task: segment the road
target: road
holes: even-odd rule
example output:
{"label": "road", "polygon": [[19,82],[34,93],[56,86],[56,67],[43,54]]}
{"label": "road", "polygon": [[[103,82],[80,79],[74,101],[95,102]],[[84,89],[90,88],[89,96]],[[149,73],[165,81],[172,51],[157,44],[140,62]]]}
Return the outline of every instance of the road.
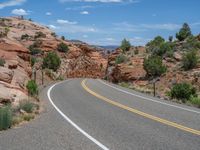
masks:
{"label": "road", "polygon": [[81,149],[86,150],[109,150],[182,150],[198,150],[200,146],[200,111],[199,109],[154,98],[150,96],[143,94],[111,84],[101,80],[87,79],[71,79],[52,85],[45,89],[40,96],[45,107],[45,112],[33,121],[31,123],[0,133],[0,149],[19,150],[30,150],[34,149],[43,150],[60,150],[64,149],[75,150]]}

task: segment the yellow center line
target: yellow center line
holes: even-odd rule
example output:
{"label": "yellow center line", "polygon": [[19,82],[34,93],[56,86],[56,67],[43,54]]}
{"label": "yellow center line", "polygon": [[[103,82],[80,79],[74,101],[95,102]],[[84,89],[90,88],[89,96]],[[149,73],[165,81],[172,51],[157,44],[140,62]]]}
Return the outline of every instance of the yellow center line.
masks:
{"label": "yellow center line", "polygon": [[122,104],[109,99],[93,91],[89,88],[87,87],[85,83],[86,83],[86,79],[81,82],[82,87],[89,93],[94,96],[108,103],[123,109],[128,111],[139,115],[144,117],[161,123],[166,125],[171,126],[184,131],[192,133],[196,135],[200,135],[200,131],[198,130],[193,129],[176,123],[160,118],[146,113],[132,108],[124,105]]}

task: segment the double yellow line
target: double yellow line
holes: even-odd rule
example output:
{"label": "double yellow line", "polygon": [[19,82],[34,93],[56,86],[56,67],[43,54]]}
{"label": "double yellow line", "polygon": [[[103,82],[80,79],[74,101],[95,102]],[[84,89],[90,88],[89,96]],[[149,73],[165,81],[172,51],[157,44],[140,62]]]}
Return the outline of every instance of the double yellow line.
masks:
{"label": "double yellow line", "polygon": [[81,84],[84,89],[89,93],[94,96],[108,103],[123,109],[136,114],[144,117],[166,125],[171,126],[184,131],[197,135],[200,135],[200,131],[198,130],[197,130],[187,127],[184,126],[167,120],[154,116],[138,110],[132,108],[119,103],[109,99],[93,91],[86,86],[86,80],[87,79],[83,80]]}

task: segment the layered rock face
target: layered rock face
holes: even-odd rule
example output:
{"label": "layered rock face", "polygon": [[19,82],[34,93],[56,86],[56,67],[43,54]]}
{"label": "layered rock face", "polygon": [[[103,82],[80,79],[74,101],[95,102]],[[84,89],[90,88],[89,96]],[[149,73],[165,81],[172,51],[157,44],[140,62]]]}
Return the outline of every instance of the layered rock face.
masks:
{"label": "layered rock face", "polygon": [[[0,103],[7,101],[17,103],[23,99],[27,99],[27,92],[26,87],[27,81],[31,79],[32,72],[32,68],[30,62],[31,55],[29,49],[28,49],[30,45],[34,45],[38,49],[42,50],[44,52],[39,56],[37,56],[40,61],[36,63],[34,67],[39,74],[40,72],[43,57],[49,52],[54,51],[58,54],[61,59],[61,66],[56,73],[55,71],[56,76],[60,76],[74,78],[80,77],[103,78],[107,67],[107,60],[105,56],[100,52],[91,47],[85,43],[82,43],[78,45],[66,40],[62,40],[55,35],[55,33],[48,28],[40,25],[36,23],[18,18],[11,17],[9,18],[0,18],[0,58],[5,60],[5,64],[0,67]],[[57,47],[59,43],[64,43],[69,47],[69,51],[66,53],[62,53],[57,51]],[[45,80],[49,79],[46,75]]]}
{"label": "layered rock face", "polygon": [[[147,76],[143,66],[144,60],[144,58],[148,56],[150,54],[146,52],[145,47],[133,47],[132,49],[124,54],[123,54],[127,59],[126,61],[119,64],[114,63],[117,57],[117,56],[122,55],[122,51],[119,49],[109,55],[108,60],[109,67],[108,79],[112,81],[113,82],[129,82],[134,88],[138,88],[146,89],[149,93],[149,89],[153,90],[153,86],[151,78]],[[184,52],[180,50],[180,48],[177,48],[178,50],[174,52],[172,57],[164,57],[163,59],[163,63],[167,68],[167,72],[161,76],[159,77],[159,81],[157,81],[156,86],[158,95],[163,98],[166,97],[166,94],[171,88],[175,83],[179,83],[186,82],[192,84],[199,92],[200,90],[200,63],[198,63],[198,64],[195,68],[188,71],[184,71],[182,67],[183,59]],[[181,43],[178,43],[179,47],[181,47]],[[200,51],[198,51],[198,56],[200,56]]]}

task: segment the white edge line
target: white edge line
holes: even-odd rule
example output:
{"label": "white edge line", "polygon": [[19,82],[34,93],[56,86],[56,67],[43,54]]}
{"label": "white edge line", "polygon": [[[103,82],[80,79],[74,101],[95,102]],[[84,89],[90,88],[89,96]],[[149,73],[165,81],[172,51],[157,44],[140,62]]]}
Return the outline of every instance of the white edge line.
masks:
{"label": "white edge line", "polygon": [[158,103],[169,106],[181,109],[187,111],[195,113],[200,114],[200,112],[198,111],[197,111],[190,109],[185,108],[170,104],[163,102],[159,102],[161,101],[154,100],[150,98],[145,97],[131,93],[129,92],[118,88],[108,84],[101,80],[99,80],[101,83],[110,87],[117,90],[130,95],[135,96],[139,98],[145,99],[153,102]]}
{"label": "white edge line", "polygon": [[[102,150],[109,150],[109,149],[94,138],[87,133],[77,125],[68,117],[55,105],[50,96],[51,90],[57,85],[61,83],[62,82],[58,83],[57,83],[51,86],[48,90],[47,95],[49,100],[53,106],[62,117],[74,127],[85,136],[90,140],[100,147]],[[68,81],[67,79],[65,82]]]}

